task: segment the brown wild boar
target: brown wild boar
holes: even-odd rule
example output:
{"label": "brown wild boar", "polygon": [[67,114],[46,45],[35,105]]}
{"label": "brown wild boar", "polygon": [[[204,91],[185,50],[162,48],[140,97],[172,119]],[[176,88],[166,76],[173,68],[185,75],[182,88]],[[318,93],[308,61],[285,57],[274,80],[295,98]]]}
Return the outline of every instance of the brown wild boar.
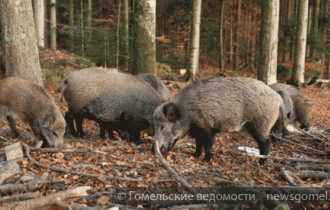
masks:
{"label": "brown wild boar", "polygon": [[[237,132],[245,128],[249,133],[257,142],[261,155],[268,155],[270,148],[270,132],[273,131],[281,135],[288,122],[287,116],[281,96],[262,82],[251,78],[207,78],[197,80],[191,83],[184,88],[176,95],[157,107],[154,113],[155,131],[155,136],[154,140],[159,146],[160,151],[164,153],[172,148],[178,140],[188,135],[196,139],[196,151],[193,156],[199,157],[202,152],[202,147],[204,147],[205,155],[203,161],[210,161],[212,157],[211,150],[215,133],[220,132]],[[260,159],[260,163],[264,163],[264,159]]]}
{"label": "brown wild boar", "polygon": [[286,91],[290,96],[292,100],[293,106],[293,115],[291,119],[290,117],[290,122],[294,122],[297,121],[301,124],[300,128],[303,129],[309,130],[310,128],[310,116],[312,112],[313,108],[314,102],[310,100],[305,98],[300,90],[295,87],[294,86],[281,83],[276,83],[269,86],[276,91]]}
{"label": "brown wild boar", "polygon": [[0,82],[0,122],[2,123],[5,117],[9,120],[10,126],[13,133],[17,138],[19,136],[14,119],[20,119],[25,122],[28,123],[37,138],[44,141],[43,146],[47,145],[53,147],[53,146],[57,147],[63,145],[63,137],[65,130],[66,123],[59,109],[56,105],[55,102],[42,87],[20,78],[16,77],[9,77]]}

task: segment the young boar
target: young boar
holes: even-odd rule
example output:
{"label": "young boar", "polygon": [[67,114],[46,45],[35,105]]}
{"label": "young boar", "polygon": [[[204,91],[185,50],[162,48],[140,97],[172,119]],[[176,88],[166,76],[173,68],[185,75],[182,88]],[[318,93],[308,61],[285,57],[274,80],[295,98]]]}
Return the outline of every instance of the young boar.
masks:
{"label": "young boar", "polygon": [[303,129],[309,130],[310,128],[310,116],[312,112],[313,108],[314,102],[310,100],[305,98],[300,90],[295,87],[294,86],[280,83],[276,83],[269,86],[276,91],[286,91],[290,96],[292,100],[293,106],[293,115],[290,119],[290,123],[297,121],[301,124],[300,128]]}
{"label": "young boar", "polygon": [[20,78],[14,77],[9,77],[0,82],[0,122],[2,122],[6,116],[9,121],[10,125],[12,131],[17,138],[19,135],[14,120],[18,118],[27,123],[28,123],[37,138],[44,141],[43,146],[57,147],[63,145],[63,137],[65,130],[66,123],[60,111],[53,100],[42,87]]}
{"label": "young boar", "polygon": [[[270,148],[270,139],[269,135],[272,130],[280,135],[288,122],[285,112],[283,101],[280,95],[260,81],[249,78],[206,78],[197,80],[191,83],[184,88],[176,95],[157,107],[154,113],[155,129],[156,132],[154,141],[158,143],[161,153],[164,153],[172,148],[178,140],[183,138],[188,134],[196,140],[196,151],[193,156],[199,157],[204,146],[205,156],[203,161],[210,161],[212,157],[211,150],[215,133],[220,132],[237,132],[245,128],[257,142],[261,155],[268,155]],[[264,159],[260,159],[260,163],[264,163]]]}
{"label": "young boar", "polygon": [[59,89],[60,92],[66,83],[63,94],[68,104],[68,111],[66,115],[66,119],[75,118],[78,132],[82,134],[82,129],[81,125],[83,117],[88,117],[97,120],[102,128],[104,133],[104,125],[116,130],[127,130],[130,140],[140,144],[140,131],[148,127],[153,124],[153,112],[156,107],[166,100],[159,94],[146,82],[134,76],[124,74],[114,70],[112,71],[96,68],[91,68],[72,73],[67,77]]}

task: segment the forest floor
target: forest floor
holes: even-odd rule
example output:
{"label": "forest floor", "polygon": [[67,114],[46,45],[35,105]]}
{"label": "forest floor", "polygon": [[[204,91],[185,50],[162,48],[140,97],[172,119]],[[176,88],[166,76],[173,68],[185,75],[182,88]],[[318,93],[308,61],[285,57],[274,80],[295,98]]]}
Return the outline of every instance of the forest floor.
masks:
{"label": "forest floor", "polygon": [[[218,133],[215,138],[212,150],[213,158],[210,163],[202,162],[203,154],[198,158],[191,156],[195,151],[195,143],[193,139],[185,139],[164,157],[175,172],[193,187],[212,187],[221,182],[243,186],[289,186],[288,182],[283,176],[279,168],[282,166],[290,168],[294,171],[312,164],[328,160],[326,155],[329,148],[330,139],[328,129],[330,125],[330,88],[313,86],[301,89],[305,97],[313,100],[315,104],[311,119],[313,128],[311,133],[325,131],[321,135],[325,136],[322,141],[307,134],[300,134],[290,133],[291,138],[286,141],[279,141],[272,143],[270,154],[273,158],[269,158],[265,165],[260,166],[257,158],[239,150],[239,146],[258,148],[257,143],[245,132],[232,134],[226,133]],[[102,177],[94,178],[88,176],[59,172],[40,167],[25,158],[19,164],[21,173],[8,180],[4,184],[8,183],[19,182],[21,176],[30,175],[37,178],[47,173],[47,180],[52,184],[45,184],[39,189],[11,194],[3,194],[0,200],[0,208],[3,204],[2,199],[25,194],[33,196],[42,196],[80,186],[92,186],[92,193],[109,191],[109,189],[138,187],[149,188],[163,188],[180,189],[181,184],[171,177],[164,167],[160,163],[151,151],[153,137],[143,133],[141,135],[144,144],[137,146],[133,143],[122,140],[116,135],[116,139],[99,139],[99,126],[93,121],[85,120],[83,127],[86,135],[84,138],[74,137],[70,135],[65,135],[65,144],[56,152],[47,152],[47,150],[36,150],[31,149],[30,154],[33,159],[45,165],[80,172],[117,178],[128,178],[125,181]],[[0,141],[0,162],[5,160],[4,147],[20,140],[22,144],[34,146],[32,130],[22,122],[17,123],[19,132],[24,136],[20,139],[13,138],[8,125],[5,121],[3,137]],[[108,207],[116,203],[109,197],[101,194],[94,199],[80,198],[72,199],[70,204],[83,203],[89,206],[94,206],[98,205]],[[296,173],[292,172],[292,177],[297,186],[310,186],[317,183],[328,187],[325,177],[303,177]],[[62,112],[67,110],[65,101],[60,102],[61,95],[52,89],[46,89],[55,99]],[[312,209],[322,209],[328,207],[328,203],[311,204],[307,203],[305,207]],[[306,157],[306,161],[296,161],[298,155]],[[69,153],[67,149],[78,149]],[[56,205],[48,209],[59,209]],[[314,151],[322,151],[322,156]]]}

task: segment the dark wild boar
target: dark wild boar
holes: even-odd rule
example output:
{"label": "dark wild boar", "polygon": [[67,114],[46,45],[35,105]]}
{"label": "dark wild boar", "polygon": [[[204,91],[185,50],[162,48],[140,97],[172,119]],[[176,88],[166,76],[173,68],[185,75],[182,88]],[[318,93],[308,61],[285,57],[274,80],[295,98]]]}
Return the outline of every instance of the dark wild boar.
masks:
{"label": "dark wild boar", "polygon": [[150,124],[153,125],[153,112],[156,107],[166,100],[152,88],[149,84],[134,76],[121,73],[115,70],[110,71],[98,68],[90,68],[70,74],[64,81],[60,87],[59,91],[63,89],[63,94],[68,104],[68,111],[65,118],[71,120],[73,116],[76,120],[77,129],[80,134],[83,134],[81,125],[82,120],[85,116],[97,120],[100,124],[101,129],[106,126],[112,129],[119,130],[127,130],[131,140],[140,145],[140,131],[149,127]]}

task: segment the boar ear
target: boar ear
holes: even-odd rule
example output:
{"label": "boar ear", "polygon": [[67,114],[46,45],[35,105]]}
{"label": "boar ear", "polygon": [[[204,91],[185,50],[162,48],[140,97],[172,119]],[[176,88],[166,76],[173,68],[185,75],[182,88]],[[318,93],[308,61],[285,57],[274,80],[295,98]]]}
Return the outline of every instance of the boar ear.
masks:
{"label": "boar ear", "polygon": [[180,117],[180,113],[178,107],[173,103],[170,103],[166,104],[163,108],[163,112],[164,114],[170,122],[176,122]]}
{"label": "boar ear", "polygon": [[55,121],[55,117],[52,115],[47,115],[45,118],[45,123],[44,124],[46,127],[51,128],[53,125]]}

